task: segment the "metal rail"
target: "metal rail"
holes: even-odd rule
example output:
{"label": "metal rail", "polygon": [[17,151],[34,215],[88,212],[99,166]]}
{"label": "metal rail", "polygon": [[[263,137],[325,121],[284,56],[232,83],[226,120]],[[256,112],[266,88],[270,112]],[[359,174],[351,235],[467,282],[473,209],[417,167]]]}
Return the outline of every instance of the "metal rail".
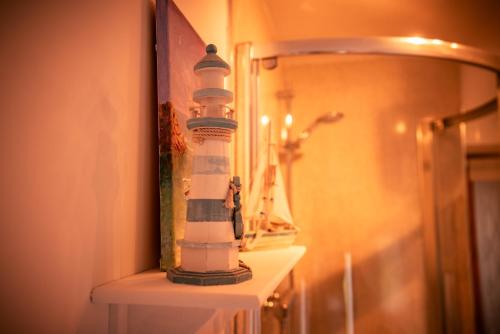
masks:
{"label": "metal rail", "polygon": [[453,61],[485,68],[500,74],[500,56],[486,51],[455,42],[419,37],[359,37],[357,38],[338,38],[283,41],[268,43],[257,43],[252,45],[251,59],[270,59],[279,57],[320,54],[358,54],[381,55],[413,56],[433,58]]}
{"label": "metal rail", "polygon": [[496,98],[494,98],[489,101],[475,108],[453,115],[443,117],[439,119],[433,120],[431,125],[433,130],[442,130],[459,124],[465,122],[471,121],[479,118],[488,114],[496,112],[498,107],[498,102]]}

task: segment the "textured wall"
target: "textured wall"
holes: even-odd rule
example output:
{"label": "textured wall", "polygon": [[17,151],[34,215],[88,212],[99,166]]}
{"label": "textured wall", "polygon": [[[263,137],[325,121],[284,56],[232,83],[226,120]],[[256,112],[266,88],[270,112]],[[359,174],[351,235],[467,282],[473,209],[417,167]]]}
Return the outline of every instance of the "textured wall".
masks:
{"label": "textured wall", "polygon": [[149,1],[84,1],[2,2],[0,6],[1,73],[0,86],[0,151],[2,155],[0,174],[0,264],[2,272],[0,279],[0,332],[74,333],[103,333],[107,331],[107,307],[102,305],[91,305],[89,298],[92,287],[157,265],[159,236],[157,221],[156,104],[154,80],[154,15]]}

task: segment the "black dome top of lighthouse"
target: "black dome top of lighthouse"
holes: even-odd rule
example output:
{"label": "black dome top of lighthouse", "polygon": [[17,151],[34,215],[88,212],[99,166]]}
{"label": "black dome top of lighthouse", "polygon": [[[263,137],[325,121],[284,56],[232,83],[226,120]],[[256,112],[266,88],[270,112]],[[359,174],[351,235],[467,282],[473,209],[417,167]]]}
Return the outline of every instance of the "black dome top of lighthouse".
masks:
{"label": "black dome top of lighthouse", "polygon": [[200,70],[206,68],[223,68],[229,71],[231,67],[224,60],[217,55],[217,47],[213,44],[209,44],[206,48],[206,54],[194,67],[194,71]]}

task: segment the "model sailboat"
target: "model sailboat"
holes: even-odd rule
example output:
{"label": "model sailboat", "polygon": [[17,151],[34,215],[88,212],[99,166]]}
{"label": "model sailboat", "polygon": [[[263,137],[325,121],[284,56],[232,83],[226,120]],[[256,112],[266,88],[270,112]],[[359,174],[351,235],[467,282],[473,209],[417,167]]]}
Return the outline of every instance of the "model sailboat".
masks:
{"label": "model sailboat", "polygon": [[249,250],[263,248],[285,247],[291,245],[295,240],[299,229],[294,225],[287,198],[282,175],[279,166],[278,156],[274,144],[271,144],[269,135],[266,149],[261,156],[248,199],[245,212],[245,216],[248,228],[245,235],[243,248]]}

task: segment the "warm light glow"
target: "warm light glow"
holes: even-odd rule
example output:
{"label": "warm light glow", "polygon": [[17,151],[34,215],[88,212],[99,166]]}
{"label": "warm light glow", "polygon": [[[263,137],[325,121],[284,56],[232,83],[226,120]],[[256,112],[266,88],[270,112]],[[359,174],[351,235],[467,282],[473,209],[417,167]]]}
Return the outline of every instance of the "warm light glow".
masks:
{"label": "warm light glow", "polygon": [[288,133],[287,129],[283,128],[281,130],[281,137],[282,141],[286,141],[288,138]]}
{"label": "warm light glow", "polygon": [[416,134],[417,142],[420,143],[421,143],[423,139],[423,135],[422,130],[419,126],[419,128],[417,128]]}
{"label": "warm light glow", "polygon": [[270,119],[267,115],[263,115],[261,118],[261,123],[263,126],[267,126],[269,124],[270,120]]}
{"label": "warm light glow", "polygon": [[406,133],[407,129],[405,122],[401,121],[400,121],[396,123],[395,128],[395,132],[399,134],[403,134]]}
{"label": "warm light glow", "polygon": [[433,39],[432,42],[433,45],[439,45],[443,44],[443,41],[439,39]]}
{"label": "warm light glow", "polygon": [[451,48],[456,49],[458,48],[458,44],[456,43],[451,43],[450,46]]}
{"label": "warm light glow", "polygon": [[423,45],[428,43],[428,40],[424,38],[420,37],[408,37],[410,38],[406,38],[407,42],[411,43],[412,44],[419,45]]}
{"label": "warm light glow", "polygon": [[293,123],[293,117],[292,115],[288,113],[285,117],[285,124],[289,129]]}

